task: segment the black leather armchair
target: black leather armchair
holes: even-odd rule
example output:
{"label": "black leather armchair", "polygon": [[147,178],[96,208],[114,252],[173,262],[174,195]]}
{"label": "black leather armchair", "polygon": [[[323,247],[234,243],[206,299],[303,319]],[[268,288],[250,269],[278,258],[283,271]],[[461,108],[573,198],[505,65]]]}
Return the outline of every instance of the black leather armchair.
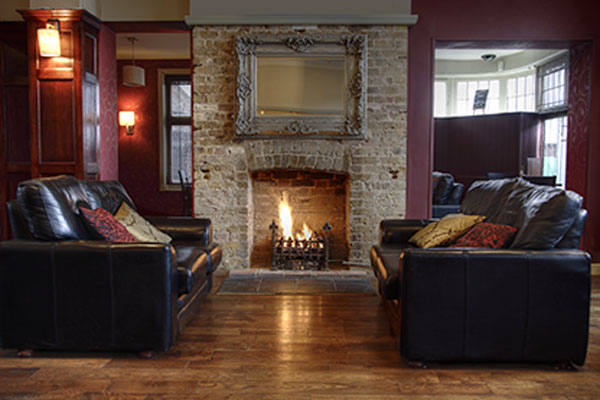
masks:
{"label": "black leather armchair", "polygon": [[168,217],[148,218],[159,228],[172,237],[172,243],[113,243],[95,239],[87,232],[75,210],[80,202],[109,209],[122,201],[133,203],[119,182],[87,182],[64,176],[24,181],[19,186],[16,200],[8,204],[14,240],[0,242],[0,348],[39,349],[142,351],[167,351],[212,287],[212,275],[220,263],[222,254],[220,246],[212,242],[211,220],[186,217]]}
{"label": "black leather armchair", "polygon": [[[580,208],[581,198],[575,194],[567,194],[559,189],[535,186],[517,178],[483,184],[475,182],[463,200],[461,212],[486,215],[492,223],[510,216],[521,234],[508,249],[437,248],[421,249],[409,243],[408,239],[432,220],[383,220],[380,225],[380,240],[371,250],[371,263],[378,281],[379,291],[390,317],[393,333],[398,337],[401,354],[413,367],[436,361],[492,361],[570,363],[581,365],[585,362],[588,340],[590,296],[590,255],[578,249],[587,211]],[[542,214],[526,220],[541,209]],[[537,242],[530,242],[529,233],[534,238]]]}
{"label": "black leather armchair", "polygon": [[458,213],[460,209],[460,203],[464,190],[464,184],[456,182],[451,174],[442,172],[434,171],[432,175],[432,218],[440,218],[451,213]]}

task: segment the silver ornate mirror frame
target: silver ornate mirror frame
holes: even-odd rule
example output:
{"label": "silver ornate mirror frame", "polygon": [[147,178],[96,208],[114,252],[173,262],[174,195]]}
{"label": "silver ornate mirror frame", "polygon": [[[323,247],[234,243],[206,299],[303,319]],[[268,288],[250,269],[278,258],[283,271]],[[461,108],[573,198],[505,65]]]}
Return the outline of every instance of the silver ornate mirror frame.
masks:
{"label": "silver ornate mirror frame", "polygon": [[[295,136],[305,138],[328,139],[364,139],[366,135],[367,120],[366,114],[367,70],[367,35],[269,35],[237,36],[236,41],[236,48],[238,67],[236,86],[236,106],[235,123],[236,139],[258,139]],[[337,116],[271,116],[257,115],[256,95],[257,57],[263,56],[278,57],[294,56],[298,57],[325,56],[338,56],[345,57],[345,65],[344,114]]]}

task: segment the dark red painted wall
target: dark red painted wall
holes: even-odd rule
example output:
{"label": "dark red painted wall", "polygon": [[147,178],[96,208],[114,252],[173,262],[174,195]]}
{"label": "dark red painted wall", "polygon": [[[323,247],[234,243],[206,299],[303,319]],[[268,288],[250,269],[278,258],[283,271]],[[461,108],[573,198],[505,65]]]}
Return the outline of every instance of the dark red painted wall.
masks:
{"label": "dark red painted wall", "polygon": [[124,127],[119,127],[119,179],[133,199],[139,212],[144,215],[180,215],[182,208],[182,195],[180,191],[159,191],[160,161],[159,152],[160,134],[159,129],[158,68],[190,68],[190,60],[136,60],[136,65],[143,67],[145,71],[146,86],[139,88],[126,87],[122,85],[122,66],[132,61],[118,61],[118,111],[136,111],[136,122],[133,136],[127,136]]}
{"label": "dark red painted wall", "polygon": [[569,143],[569,149],[587,154],[568,154],[568,158],[587,158],[584,198],[589,214],[584,237],[584,248],[592,253],[595,261],[600,260],[600,173],[600,157],[594,157],[600,150],[600,26],[597,22],[597,17],[600,13],[600,2],[577,0],[566,2],[559,0],[490,0],[486,1],[472,0],[412,0],[412,13],[419,16],[417,24],[409,29],[408,82],[408,98],[407,217],[412,218],[426,217],[430,213],[432,157],[433,151],[433,124],[432,107],[435,41],[555,41],[574,45],[576,41],[588,41],[591,47],[590,87],[588,133],[574,135],[587,141],[587,147]]}
{"label": "dark red painted wall", "polygon": [[98,66],[100,113],[100,151],[99,174],[101,180],[118,180],[119,176],[118,161],[118,131],[117,108],[117,76],[116,53],[116,33],[103,24],[100,31],[98,45]]}

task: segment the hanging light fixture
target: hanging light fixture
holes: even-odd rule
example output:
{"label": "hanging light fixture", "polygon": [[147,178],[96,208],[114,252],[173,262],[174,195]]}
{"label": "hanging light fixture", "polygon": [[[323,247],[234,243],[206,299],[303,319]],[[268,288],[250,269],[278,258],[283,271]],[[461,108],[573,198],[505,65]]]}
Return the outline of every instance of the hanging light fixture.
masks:
{"label": "hanging light fixture", "polygon": [[59,20],[47,20],[45,28],[37,29],[37,36],[40,56],[47,57],[57,57],[61,55],[60,41],[59,28]]}
{"label": "hanging light fixture", "polygon": [[145,70],[140,67],[135,65],[135,44],[139,39],[135,37],[127,37],[127,40],[131,43],[132,53],[132,64],[123,66],[123,85],[131,87],[145,87]]}

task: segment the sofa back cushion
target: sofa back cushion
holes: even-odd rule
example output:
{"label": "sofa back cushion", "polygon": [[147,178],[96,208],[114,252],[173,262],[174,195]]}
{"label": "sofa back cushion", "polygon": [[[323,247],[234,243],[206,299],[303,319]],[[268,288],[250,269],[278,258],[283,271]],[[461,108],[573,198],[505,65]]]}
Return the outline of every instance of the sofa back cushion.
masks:
{"label": "sofa back cushion", "polygon": [[556,247],[575,221],[582,204],[582,197],[574,192],[548,186],[536,185],[519,178],[515,187],[506,200],[499,215],[494,222],[514,226],[518,231],[510,247],[526,249],[550,249]]}
{"label": "sofa back cushion", "polygon": [[78,214],[77,203],[88,202],[87,196],[75,177],[62,175],[54,177],[32,179],[19,183],[17,190],[17,201],[33,237],[40,240],[79,240],[88,239],[88,234]]}
{"label": "sofa back cushion", "polygon": [[135,209],[134,203],[120,182],[116,181],[104,181],[82,180],[80,183],[88,198],[88,203],[92,209],[102,208],[114,214],[123,202],[129,205],[134,211]]}
{"label": "sofa back cushion", "polygon": [[[469,189],[461,205],[461,211],[466,214],[486,215],[488,222],[513,226],[518,229],[510,248],[537,249],[548,249],[556,247],[570,230],[577,228],[576,220],[582,203],[582,198],[577,193],[547,186],[536,185],[519,178],[509,178],[474,182]],[[570,239],[569,244],[575,241]]]}
{"label": "sofa back cushion", "polygon": [[494,223],[504,204],[517,183],[517,178],[510,178],[506,179],[499,179],[475,181],[470,186],[461,204],[461,212],[470,215],[484,215],[487,217],[486,221]]}

